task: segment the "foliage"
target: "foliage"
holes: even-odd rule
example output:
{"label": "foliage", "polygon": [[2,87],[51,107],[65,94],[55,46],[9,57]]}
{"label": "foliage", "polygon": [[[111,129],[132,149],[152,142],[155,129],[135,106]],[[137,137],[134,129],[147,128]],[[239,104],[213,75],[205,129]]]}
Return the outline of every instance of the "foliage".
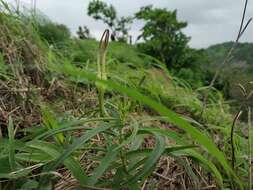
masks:
{"label": "foliage", "polygon": [[178,77],[184,79],[194,87],[196,88],[204,85],[208,85],[207,81],[209,81],[207,77],[211,74],[207,67],[209,64],[209,60],[207,55],[205,51],[203,50],[198,50],[190,48],[187,48],[182,56],[181,65],[179,62],[175,67],[176,72],[175,73]]}
{"label": "foliage", "polygon": [[[75,64],[79,65],[80,64],[86,63],[87,61],[92,63],[96,62],[97,56],[98,45],[97,41],[93,40],[74,40],[67,43],[66,43],[62,50],[64,51],[65,56],[68,56],[70,60],[72,60]],[[137,48],[121,42],[111,42],[109,47],[108,48],[108,56],[116,61],[123,63],[124,65],[128,65],[133,67],[137,67],[139,66],[144,67],[149,65],[151,63],[139,55],[140,53]],[[126,51],[128,52],[128,56],[124,56]],[[89,65],[92,66],[92,64]]]}
{"label": "foliage", "polygon": [[93,17],[93,18],[97,20],[101,20],[105,23],[111,28],[112,28],[116,25],[115,20],[116,22],[117,14],[115,9],[112,5],[108,5],[104,2],[98,0],[94,0],[89,3],[88,10],[88,15]]}
{"label": "foliage", "polygon": [[[226,66],[222,69],[222,73],[215,85],[216,88],[220,89],[224,93],[226,98],[230,100],[235,100],[234,106],[240,106],[241,102],[243,101],[243,97],[241,95],[240,90],[238,87],[239,83],[243,85],[247,90],[251,89],[251,85],[248,82],[253,80],[253,60],[252,53],[253,47],[252,43],[239,43],[234,53],[232,58]],[[219,44],[209,47],[206,51],[208,55],[210,62],[209,67],[207,64],[207,69],[209,69],[213,74],[222,62],[225,56],[231,47],[234,42],[229,42],[225,43]],[[249,105],[253,105],[252,97],[249,101],[248,99]],[[245,117],[246,119],[246,114]]]}
{"label": "foliage", "polygon": [[203,84],[205,84],[206,77],[205,65],[208,64],[208,60],[207,56],[203,50],[196,50],[188,47],[189,38],[181,31],[187,26],[187,22],[182,22],[177,20],[177,14],[176,10],[171,12],[165,9],[155,8],[151,6],[143,7],[140,11],[136,13],[136,18],[140,19],[145,21],[145,25],[142,29],[142,34],[138,37],[145,42],[138,44],[139,49],[147,54],[151,55],[157,58],[166,64],[167,68],[175,74],[188,82],[192,84],[193,87],[199,87]]}
{"label": "foliage", "polygon": [[46,40],[49,44],[60,44],[69,39],[70,39],[71,35],[70,31],[69,30],[66,25],[61,24],[57,24],[49,21],[44,23],[38,24],[38,31],[41,37]]}
{"label": "foliage", "polygon": [[98,0],[94,0],[90,2],[88,8],[88,15],[93,17],[93,18],[97,20],[101,20],[106,24],[107,24],[110,29],[112,30],[112,34],[114,35],[112,39],[114,39],[115,36],[117,40],[123,42],[127,42],[128,38],[128,33],[130,29],[128,25],[132,23],[132,18],[130,17],[122,17],[118,18],[117,15],[116,9],[111,5],[109,5],[102,1]]}
{"label": "foliage", "polygon": [[175,67],[180,63],[188,42],[189,38],[184,35],[181,30],[187,26],[187,22],[181,22],[177,20],[177,12],[175,11],[171,12],[165,9],[152,8],[152,6],[146,6],[148,7],[143,7],[140,11],[136,13],[136,18],[140,19],[145,21],[145,24],[139,37],[139,39],[143,39],[145,43],[142,43],[140,46],[145,52],[158,58],[166,64],[169,69]]}
{"label": "foliage", "polygon": [[[234,55],[231,61],[229,62],[232,64],[235,62],[245,62],[250,65],[253,64],[253,56],[251,53],[253,48],[253,44],[251,43],[239,43],[234,53]],[[207,51],[210,57],[212,56],[212,61],[217,64],[223,60],[224,58],[224,57],[233,44],[233,42],[228,42],[224,43],[218,44],[208,47]]]}
{"label": "foliage", "polygon": [[92,38],[90,32],[90,31],[87,26],[82,26],[84,27],[79,26],[78,29],[78,31],[76,32],[80,40],[81,39],[91,39]]}

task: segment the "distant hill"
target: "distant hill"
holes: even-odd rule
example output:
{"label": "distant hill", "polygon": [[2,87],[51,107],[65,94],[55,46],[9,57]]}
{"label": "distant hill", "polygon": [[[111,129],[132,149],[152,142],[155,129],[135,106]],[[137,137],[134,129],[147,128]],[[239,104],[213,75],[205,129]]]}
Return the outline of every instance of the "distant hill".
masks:
{"label": "distant hill", "polygon": [[[236,48],[233,54],[233,57],[230,63],[243,63],[241,62],[248,64],[253,65],[253,43],[239,43]],[[207,47],[207,52],[210,58],[211,62],[215,63],[219,63],[223,61],[224,58],[232,46],[233,44],[233,42],[226,42],[224,43],[213,45],[208,48]]]}
{"label": "distant hill", "polygon": [[[251,89],[251,84],[250,86],[248,82],[253,81],[253,43],[239,43],[235,50],[231,59],[228,64],[225,65],[222,69],[222,73],[221,73],[217,82],[217,86],[222,86],[222,90],[227,98],[235,100],[238,102],[241,102],[242,98],[241,94],[237,86],[239,83],[243,85],[248,89]],[[233,44],[233,42],[226,42],[221,44],[213,45],[206,49],[209,59],[210,63],[208,69],[214,72],[219,66],[222,63]],[[253,104],[252,98],[249,102]]]}

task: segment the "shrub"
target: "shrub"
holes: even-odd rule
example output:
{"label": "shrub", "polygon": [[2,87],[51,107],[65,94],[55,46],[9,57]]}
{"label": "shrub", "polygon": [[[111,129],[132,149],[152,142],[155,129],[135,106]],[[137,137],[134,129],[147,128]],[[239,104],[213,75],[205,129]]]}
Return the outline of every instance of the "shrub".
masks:
{"label": "shrub", "polygon": [[46,23],[38,25],[38,31],[41,37],[45,39],[49,44],[58,44],[63,42],[71,38],[71,33],[69,29],[63,24],[58,24],[51,22],[46,22]]}

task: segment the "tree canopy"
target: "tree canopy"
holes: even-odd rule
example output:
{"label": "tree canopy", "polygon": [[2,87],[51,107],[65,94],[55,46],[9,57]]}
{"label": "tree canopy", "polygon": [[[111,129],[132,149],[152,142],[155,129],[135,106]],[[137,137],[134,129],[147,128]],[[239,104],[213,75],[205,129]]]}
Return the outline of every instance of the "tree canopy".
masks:
{"label": "tree canopy", "polygon": [[143,40],[142,47],[149,53],[161,59],[168,67],[172,67],[178,64],[183,55],[189,41],[189,37],[186,36],[182,31],[188,24],[185,22],[178,21],[177,14],[176,10],[171,12],[166,9],[154,8],[151,6],[147,6],[142,8],[139,12],[136,13],[136,18],[140,19],[145,21],[145,24],[141,31],[141,35],[137,38]]}
{"label": "tree canopy", "polygon": [[89,28],[86,26],[81,27],[83,26],[79,26],[77,32],[76,32],[80,40],[81,39],[91,39],[92,38],[90,32]]}
{"label": "tree canopy", "polygon": [[111,39],[117,39],[118,41],[122,41],[126,42],[128,39],[128,33],[130,29],[129,24],[131,24],[133,19],[131,18],[133,17],[118,17],[117,14],[116,10],[113,6],[99,0],[94,0],[90,2],[88,8],[88,15],[94,18],[94,19],[103,21],[111,30],[113,35],[113,38]]}

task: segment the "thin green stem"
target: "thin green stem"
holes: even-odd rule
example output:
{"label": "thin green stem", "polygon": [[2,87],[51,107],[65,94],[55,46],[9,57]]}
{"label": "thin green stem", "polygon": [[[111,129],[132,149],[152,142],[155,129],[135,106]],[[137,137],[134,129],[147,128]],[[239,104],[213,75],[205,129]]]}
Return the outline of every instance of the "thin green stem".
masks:
{"label": "thin green stem", "polygon": [[104,99],[104,89],[102,88],[98,88],[99,103],[100,115],[101,117],[105,117],[106,113],[105,115]]}
{"label": "thin green stem", "polygon": [[[120,151],[120,157],[123,167],[123,168],[126,174],[127,173],[128,175],[127,162],[123,152],[123,147]],[[119,138],[120,144],[123,142],[123,137],[122,130],[121,128],[120,133],[120,140]],[[123,128],[124,123],[122,126],[120,126],[122,129]]]}
{"label": "thin green stem", "polygon": [[252,149],[252,145],[251,141],[252,143],[251,129],[252,125],[251,120],[251,107],[248,107],[248,136],[249,134],[248,142],[248,146],[249,156],[248,161],[249,165],[249,169],[248,173],[249,172],[248,176],[249,180],[248,179],[249,184],[247,185],[249,185],[249,189],[252,189],[252,154],[251,156]]}

